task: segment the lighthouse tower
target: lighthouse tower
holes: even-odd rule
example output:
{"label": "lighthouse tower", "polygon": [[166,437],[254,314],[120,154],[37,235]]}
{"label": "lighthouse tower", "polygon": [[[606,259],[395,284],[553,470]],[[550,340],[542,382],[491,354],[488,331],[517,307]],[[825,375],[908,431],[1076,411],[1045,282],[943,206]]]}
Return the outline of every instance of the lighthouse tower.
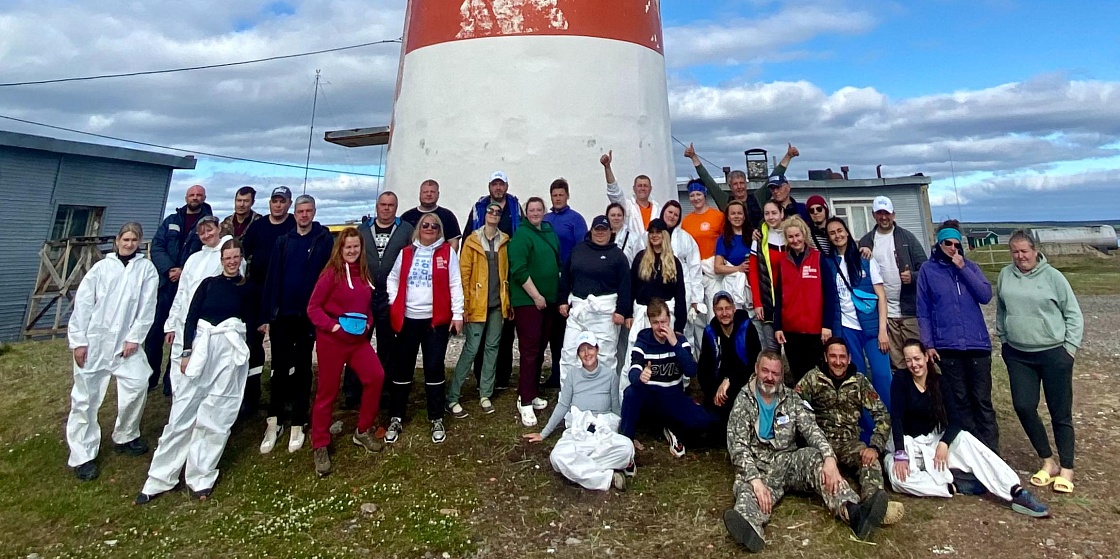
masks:
{"label": "lighthouse tower", "polygon": [[604,212],[607,202],[600,156],[613,149],[615,172],[624,192],[629,193],[634,176],[642,173],[652,178],[654,200],[676,199],[659,0],[409,0],[386,166],[386,188],[400,194],[405,208],[412,203],[422,181],[431,177],[441,184],[441,204],[464,220],[471,204],[486,193],[491,172],[501,169],[509,178],[509,191],[523,202],[530,196],[541,196],[550,207],[548,187],[554,178],[565,177],[571,185],[571,205],[589,219]]}

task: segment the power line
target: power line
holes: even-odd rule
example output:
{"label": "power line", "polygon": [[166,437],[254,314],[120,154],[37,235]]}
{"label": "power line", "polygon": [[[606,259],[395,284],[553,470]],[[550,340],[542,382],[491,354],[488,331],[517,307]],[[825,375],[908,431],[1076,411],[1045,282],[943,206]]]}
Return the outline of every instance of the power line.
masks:
{"label": "power line", "polygon": [[0,83],[0,87],[9,87],[83,81],[170,73],[237,66],[278,60],[295,58],[354,49],[390,43],[398,43],[403,40],[398,38],[318,50],[243,61],[167,69],[96,75],[16,82]]}
{"label": "power line", "polygon": [[383,178],[383,174],[375,174],[324,168],[312,167],[233,156],[182,148],[122,138],[53,125],[22,119],[0,114],[0,119],[8,120],[72,133],[127,143],[209,157],[297,169],[307,169],[322,172],[379,178]]}
{"label": "power line", "polygon": [[[721,169],[722,167],[706,158],[697,154],[697,157],[711,165],[717,169]],[[671,136],[671,138],[683,147],[687,148],[689,146],[674,136]]]}

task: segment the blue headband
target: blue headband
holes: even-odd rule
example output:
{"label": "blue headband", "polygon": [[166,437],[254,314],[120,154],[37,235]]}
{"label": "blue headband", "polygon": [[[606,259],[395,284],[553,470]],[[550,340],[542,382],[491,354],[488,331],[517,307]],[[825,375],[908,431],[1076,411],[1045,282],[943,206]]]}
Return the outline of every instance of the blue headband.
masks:
{"label": "blue headband", "polygon": [[963,240],[960,231],[952,227],[947,227],[939,231],[937,235],[937,240],[938,244],[947,239],[954,239],[963,244]]}
{"label": "blue headband", "polygon": [[706,188],[702,181],[693,179],[689,182],[687,187],[689,193],[694,192],[706,192]]}

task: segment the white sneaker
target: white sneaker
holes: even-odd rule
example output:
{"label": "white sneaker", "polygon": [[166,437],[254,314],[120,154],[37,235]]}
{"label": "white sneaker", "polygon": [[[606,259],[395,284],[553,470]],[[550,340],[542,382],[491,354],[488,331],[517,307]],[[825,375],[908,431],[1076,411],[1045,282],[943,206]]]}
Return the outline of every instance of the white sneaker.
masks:
{"label": "white sneaker", "polygon": [[265,434],[260,446],[260,454],[267,454],[272,451],[283,429],[283,425],[278,425],[278,417],[269,417],[266,421],[267,424]]}
{"label": "white sneaker", "polygon": [[305,441],[305,437],[302,426],[292,426],[290,432],[290,437],[288,445],[288,453],[294,453],[301,449]]}
{"label": "white sneaker", "polygon": [[542,410],[546,409],[548,405],[548,401],[539,397],[532,399],[531,405],[534,410]]}
{"label": "white sneaker", "polygon": [[532,427],[537,424],[537,420],[535,412],[532,406],[520,406],[520,399],[518,402],[518,408],[522,425],[526,427]]}

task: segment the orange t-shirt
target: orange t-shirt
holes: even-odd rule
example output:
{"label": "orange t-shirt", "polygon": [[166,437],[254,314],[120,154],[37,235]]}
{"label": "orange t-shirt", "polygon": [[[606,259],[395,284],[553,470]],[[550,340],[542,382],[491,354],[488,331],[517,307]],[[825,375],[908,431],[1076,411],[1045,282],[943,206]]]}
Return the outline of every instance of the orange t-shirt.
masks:
{"label": "orange t-shirt", "polygon": [[715,255],[717,241],[722,234],[724,221],[724,214],[717,209],[710,207],[702,213],[691,212],[683,218],[680,227],[690,234],[697,243],[701,259],[706,259]]}
{"label": "orange t-shirt", "polygon": [[643,226],[648,228],[649,223],[651,219],[652,207],[652,203],[647,206],[648,207],[643,207],[639,204],[638,206],[642,217],[643,222]]}

